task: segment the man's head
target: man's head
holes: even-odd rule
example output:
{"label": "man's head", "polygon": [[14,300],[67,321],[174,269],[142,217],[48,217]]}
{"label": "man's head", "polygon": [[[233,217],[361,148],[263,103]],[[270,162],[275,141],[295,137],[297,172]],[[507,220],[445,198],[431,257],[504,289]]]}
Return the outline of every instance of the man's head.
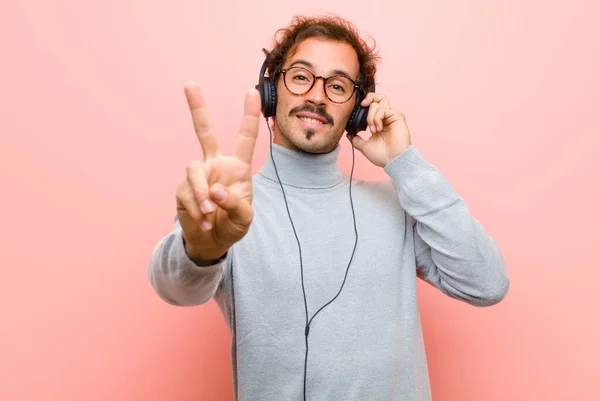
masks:
{"label": "man's head", "polygon": [[277,106],[274,118],[275,143],[293,149],[313,153],[326,153],[335,149],[344,131],[357,99],[358,91],[366,92],[374,85],[377,57],[373,48],[360,38],[352,24],[338,17],[324,17],[314,18],[296,17],[290,27],[277,31],[274,49],[270,52],[264,51],[267,55],[267,70],[277,88]]}

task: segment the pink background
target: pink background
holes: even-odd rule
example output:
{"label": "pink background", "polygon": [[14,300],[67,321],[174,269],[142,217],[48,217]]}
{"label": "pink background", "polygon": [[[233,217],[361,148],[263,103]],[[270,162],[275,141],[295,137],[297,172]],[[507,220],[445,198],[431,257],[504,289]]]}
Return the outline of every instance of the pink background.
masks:
{"label": "pink background", "polygon": [[[155,243],[172,228],[175,191],[189,161],[201,156],[183,93],[183,82],[194,79],[202,85],[220,136],[222,153],[231,152],[247,88],[254,86],[262,60],[261,47],[269,47],[275,30],[288,24],[295,13],[336,12],[354,22],[363,32],[376,38],[383,60],[378,77],[379,91],[388,95],[393,107],[406,114],[413,142],[429,162],[440,168],[498,243],[506,259],[512,284],[504,303],[480,310],[451,299],[425,284],[419,286],[434,401],[557,400],[599,400],[600,318],[597,296],[600,277],[599,127],[600,87],[600,6],[593,0],[548,1],[540,0],[373,1],[233,2],[203,1],[53,1],[3,0],[0,4],[0,181],[1,185],[0,298],[0,400],[143,400],[148,401],[223,400],[232,399],[229,351],[230,334],[214,302],[198,308],[175,308],[157,298],[147,279],[147,263]],[[380,179],[384,173],[359,156],[355,176]],[[256,170],[267,155],[268,133],[263,122],[255,156]],[[345,140],[341,163],[349,172],[351,155]]]}

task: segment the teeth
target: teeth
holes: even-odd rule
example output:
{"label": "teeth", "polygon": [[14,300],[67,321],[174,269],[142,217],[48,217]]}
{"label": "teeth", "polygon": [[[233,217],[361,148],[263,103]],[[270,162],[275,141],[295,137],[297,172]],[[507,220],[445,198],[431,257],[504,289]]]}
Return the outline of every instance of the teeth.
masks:
{"label": "teeth", "polygon": [[321,121],[316,119],[305,117],[298,117],[302,120],[310,123],[319,124],[325,124]]}

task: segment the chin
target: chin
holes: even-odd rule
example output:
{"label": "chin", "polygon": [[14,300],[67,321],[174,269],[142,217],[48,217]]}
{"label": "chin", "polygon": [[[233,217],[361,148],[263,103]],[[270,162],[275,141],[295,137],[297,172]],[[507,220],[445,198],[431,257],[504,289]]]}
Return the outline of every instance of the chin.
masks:
{"label": "chin", "polygon": [[293,145],[299,150],[309,153],[313,153],[317,154],[324,153],[328,153],[332,151],[337,147],[339,142],[339,138],[335,139],[331,138],[328,140],[324,138],[318,138],[314,137],[308,140],[305,133],[300,133],[294,138],[288,138]]}

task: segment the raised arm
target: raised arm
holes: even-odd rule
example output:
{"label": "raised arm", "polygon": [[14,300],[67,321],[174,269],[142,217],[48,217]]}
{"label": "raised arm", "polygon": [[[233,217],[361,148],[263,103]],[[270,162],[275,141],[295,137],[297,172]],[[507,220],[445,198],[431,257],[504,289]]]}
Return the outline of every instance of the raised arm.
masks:
{"label": "raised arm", "polygon": [[509,282],[503,258],[495,242],[486,232],[483,227],[470,213],[464,201],[458,195],[438,169],[427,163],[411,143],[409,130],[403,114],[391,108],[387,97],[378,93],[369,93],[361,104],[369,107],[368,122],[372,135],[366,140],[359,136],[349,137],[354,147],[360,151],[373,163],[383,168],[395,183],[401,205],[412,218],[413,224],[417,269],[417,275],[451,297],[479,306],[493,305],[504,298],[509,288]]}
{"label": "raised arm", "polygon": [[193,161],[188,164],[186,178],[176,190],[177,216],[173,230],[159,241],[152,254],[149,265],[149,275],[152,286],[160,297],[171,304],[180,305],[197,305],[208,301],[215,293],[223,277],[228,249],[247,234],[253,218],[252,197],[252,159],[259,127],[260,95],[254,89],[247,93],[244,113],[233,156],[222,156],[218,150],[218,143],[206,104],[196,84],[190,83],[184,88],[197,136],[204,154],[204,161]]}
{"label": "raised arm", "polygon": [[412,146],[385,167],[385,171],[391,176],[396,186],[401,205],[412,218],[415,243],[415,252],[418,276],[439,289],[448,296],[459,299],[476,306],[487,306],[496,304],[504,298],[509,288],[509,282],[503,258],[494,240],[485,230],[481,223],[472,216],[462,198],[456,193],[440,171],[427,163],[415,148]]}

